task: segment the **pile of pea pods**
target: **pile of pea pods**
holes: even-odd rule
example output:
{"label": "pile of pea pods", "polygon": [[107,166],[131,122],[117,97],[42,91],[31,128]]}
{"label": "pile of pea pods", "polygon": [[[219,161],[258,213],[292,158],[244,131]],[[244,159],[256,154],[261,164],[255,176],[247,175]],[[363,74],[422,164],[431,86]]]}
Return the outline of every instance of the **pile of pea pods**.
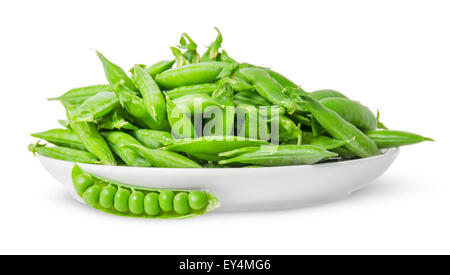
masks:
{"label": "pile of pea pods", "polygon": [[174,58],[154,63],[149,66],[138,64],[127,72],[97,51],[108,83],[73,89],[56,98],[49,99],[60,101],[66,110],[67,118],[58,122],[64,127],[32,134],[32,136],[55,146],[50,146],[40,142],[29,145],[29,151],[48,157],[76,163],[146,167],[185,168],[198,168],[261,167],[312,164],[370,157],[383,153],[382,149],[413,144],[433,139],[407,132],[388,129],[370,109],[335,90],[323,90],[308,92],[281,74],[270,69],[236,61],[222,47],[222,35],[217,28],[218,36],[200,56],[197,45],[186,33],[182,34],[179,45],[170,48]]}

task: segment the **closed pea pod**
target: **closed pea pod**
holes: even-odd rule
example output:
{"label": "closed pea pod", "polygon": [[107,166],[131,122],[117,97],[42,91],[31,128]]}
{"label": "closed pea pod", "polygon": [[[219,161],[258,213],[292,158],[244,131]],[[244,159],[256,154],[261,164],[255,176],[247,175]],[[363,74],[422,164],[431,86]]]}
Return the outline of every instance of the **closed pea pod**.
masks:
{"label": "closed pea pod", "polygon": [[155,63],[146,68],[147,73],[151,76],[154,77],[159,74],[163,72],[172,68],[174,63],[175,63],[175,60],[164,60]]}
{"label": "closed pea pod", "polygon": [[144,129],[141,129],[133,131],[130,133],[140,142],[145,146],[149,148],[157,149],[166,146],[170,145],[174,143],[172,136],[169,132],[153,130]]}
{"label": "closed pea pod", "polygon": [[305,144],[318,146],[323,148],[327,150],[334,149],[342,146],[346,144],[348,142],[346,141],[338,140],[324,135],[316,136],[315,136],[310,132],[303,132],[303,136],[302,141]]}
{"label": "closed pea pod", "polygon": [[183,105],[177,106],[166,94],[166,99],[168,119],[169,123],[171,127],[171,133],[174,138],[192,138],[197,136],[194,126],[189,116],[190,110],[186,107],[181,106]]}
{"label": "closed pea pod", "polygon": [[334,98],[338,97],[343,98],[347,98],[346,96],[339,92],[335,90],[327,89],[322,89],[324,90],[319,90],[311,92],[309,95],[313,98],[320,101],[321,100],[325,98],[333,97]]}
{"label": "closed pea pod", "polygon": [[216,83],[207,83],[203,84],[186,86],[182,86],[165,92],[172,99],[174,99],[182,96],[196,94],[206,94],[211,95],[218,86]]}
{"label": "closed pea pod", "polygon": [[102,118],[98,121],[98,129],[113,130],[135,130],[139,129],[135,126],[125,118],[124,110],[120,108],[118,108],[112,113]]}
{"label": "closed pea pod", "polygon": [[408,145],[419,143],[425,141],[435,141],[431,138],[425,137],[412,133],[408,132],[391,130],[372,130],[364,132],[377,144],[379,149],[386,148],[390,148]]}
{"label": "closed pea pod", "polygon": [[38,143],[36,144],[30,144],[28,148],[33,154],[36,153],[43,156],[55,159],[74,162],[87,163],[95,164],[98,163],[98,159],[92,154],[88,152],[64,147],[47,147]]}
{"label": "closed pea pod", "polygon": [[111,185],[108,185],[101,190],[99,198],[99,204],[104,208],[108,209],[114,206],[114,200],[117,190],[117,188]]}
{"label": "closed pea pod", "polygon": [[144,193],[140,191],[136,191],[134,189],[129,198],[129,209],[131,213],[138,215],[144,213]]}
{"label": "closed pea pod", "polygon": [[224,108],[224,106],[215,100],[210,96],[206,94],[197,94],[195,95],[188,95],[182,96],[172,100],[173,103],[177,106],[188,111],[192,114],[196,113],[196,111],[200,112],[204,112],[208,107],[215,107]]}
{"label": "closed pea pod", "polygon": [[160,206],[159,205],[159,197],[158,193],[152,192],[146,195],[144,199],[144,210],[147,215],[154,216],[160,214],[161,210]]}
{"label": "closed pea pod", "polygon": [[61,96],[56,98],[49,98],[49,100],[58,100],[63,101],[69,104],[76,105],[82,104],[84,101],[93,96],[101,92],[111,92],[113,91],[112,87],[108,84],[104,84],[106,85],[95,85],[78,88],[73,89],[67,92]]}
{"label": "closed pea pod", "polygon": [[66,129],[52,129],[47,131],[36,133],[31,134],[31,136],[41,139],[53,144],[64,147],[81,150],[85,150],[84,146],[79,138],[72,130]]}
{"label": "closed pea pod", "polygon": [[136,94],[137,90],[131,80],[122,68],[106,59],[103,54],[97,51],[97,55],[102,63],[104,69],[105,75],[108,81],[113,88],[120,84],[122,81],[124,86],[131,90],[132,92]]}
{"label": "closed pea pod", "polygon": [[299,86],[293,82],[286,77],[277,72],[274,71],[270,69],[265,69],[268,74],[284,87],[293,87],[295,88]]}
{"label": "closed pea pod", "polygon": [[114,199],[114,209],[120,212],[126,212],[129,210],[128,203],[130,195],[130,191],[127,189],[119,188],[119,189],[116,193]]}
{"label": "closed pea pod", "polygon": [[176,194],[173,201],[173,208],[176,213],[183,215],[189,213],[190,209],[188,200],[188,196],[185,192],[181,192],[177,194]]}
{"label": "closed pea pod", "polygon": [[243,103],[248,104],[259,106],[271,106],[272,104],[267,100],[263,97],[253,92],[246,91],[242,91],[234,95],[234,99],[238,101]]}
{"label": "closed pea pod", "polygon": [[116,95],[112,92],[101,92],[89,98],[80,105],[73,114],[72,119],[75,122],[90,122],[100,118],[108,114],[114,110],[119,104],[119,100]]}
{"label": "closed pea pod", "polygon": [[133,150],[128,148],[124,147],[124,145],[129,144],[141,145],[136,139],[129,135],[125,133],[115,131],[117,132],[103,132],[102,134],[110,146],[114,153],[118,155],[126,164],[130,166],[143,167],[148,167],[152,165],[145,159]]}

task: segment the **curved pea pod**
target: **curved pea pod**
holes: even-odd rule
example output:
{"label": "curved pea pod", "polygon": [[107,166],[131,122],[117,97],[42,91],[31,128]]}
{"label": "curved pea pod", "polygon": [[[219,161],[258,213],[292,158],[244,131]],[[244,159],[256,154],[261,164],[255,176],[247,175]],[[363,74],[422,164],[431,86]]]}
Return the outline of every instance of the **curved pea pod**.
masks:
{"label": "curved pea pod", "polygon": [[277,72],[274,71],[270,69],[265,69],[266,72],[274,79],[280,84],[284,87],[293,87],[295,88],[299,86],[293,82],[286,77]]}
{"label": "curved pea pod", "polygon": [[122,81],[124,86],[134,93],[137,94],[138,90],[137,89],[134,85],[131,80],[122,68],[106,59],[103,54],[97,51],[96,53],[102,63],[106,77],[111,86],[111,87],[116,88],[114,87],[118,86]]}
{"label": "curved pea pod", "polygon": [[114,92],[100,92],[84,101],[81,105],[77,107],[75,112],[72,117],[73,122],[91,122],[104,116],[111,112],[119,106],[119,100]]}
{"label": "curved pea pod", "polygon": [[[220,202],[215,196],[208,192],[203,190],[173,190],[130,186],[108,180],[86,173],[75,165],[72,171],[72,176],[74,183],[74,187],[78,189],[77,193],[87,204],[94,208],[109,214],[126,217],[156,219],[180,219],[193,217],[205,214],[221,206]],[[80,178],[86,178],[90,180],[88,184],[77,185],[76,182]]]}
{"label": "curved pea pod", "polygon": [[168,70],[156,76],[155,80],[158,84],[158,85],[164,89],[173,89],[181,86],[194,85],[214,82],[220,79],[228,76],[233,73],[237,66],[238,65],[230,63],[224,62],[204,62],[200,63],[192,64]]}
{"label": "curved pea pod", "polygon": [[77,88],[71,90],[67,92],[61,96],[56,98],[50,98],[47,100],[57,100],[64,101],[69,104],[73,105],[77,105],[81,104],[86,100],[91,97],[101,92],[111,92],[113,91],[112,87],[108,84],[104,85],[95,85]]}
{"label": "curved pea pod", "polygon": [[179,106],[187,110],[192,114],[197,113],[201,113],[205,112],[206,109],[210,107],[215,107],[224,108],[224,105],[221,104],[215,100],[210,96],[206,94],[198,94],[194,95],[186,95],[172,100],[173,103],[177,106]]}
{"label": "curved pea pod", "polygon": [[91,122],[74,122],[72,118],[73,114],[73,106],[63,103],[67,111],[67,115],[72,130],[79,138],[87,150],[99,159],[102,164],[109,165],[116,165],[116,162],[114,156],[105,140],[98,131],[96,125]]}
{"label": "curved pea pod", "polygon": [[134,150],[147,160],[151,165],[155,167],[176,168],[201,168],[201,166],[195,162],[188,158],[180,154],[174,152],[157,149],[153,149],[147,148],[141,145],[131,144],[127,144],[123,147]]}
{"label": "curved pea pod", "polygon": [[371,130],[365,132],[367,136],[373,140],[380,149],[385,148],[390,148],[414,144],[419,143],[425,141],[434,141],[432,138],[424,137],[420,135],[408,132],[391,130]]}
{"label": "curved pea pod", "polygon": [[175,99],[183,96],[197,94],[203,94],[212,95],[213,91],[217,89],[218,85],[215,83],[207,83],[203,84],[187,86],[183,86],[167,91],[166,93],[171,99]]}
{"label": "curved pea pod", "polygon": [[347,98],[346,96],[339,92],[335,90],[327,89],[322,89],[324,90],[319,90],[311,92],[309,95],[313,98],[320,101],[321,100],[325,98],[334,97]]}
{"label": "curved pea pod", "polygon": [[334,159],[339,155],[336,153],[330,152],[322,148],[311,145],[281,145],[279,146],[270,145],[266,146],[262,146],[255,151],[244,153],[226,160],[219,161],[219,164],[241,163],[248,164],[266,166],[282,166],[295,165],[314,164],[326,160]]}
{"label": "curved pea pod", "polygon": [[78,137],[72,130],[68,129],[52,129],[47,131],[36,133],[31,134],[31,136],[44,140],[55,145],[65,147],[81,150],[85,150],[85,149],[81,141]]}
{"label": "curved pea pod", "polygon": [[333,149],[341,147],[347,143],[348,141],[339,140],[323,135],[318,136],[314,136],[311,132],[303,132],[302,141],[303,144],[308,145],[313,145],[321,147],[327,150]]}
{"label": "curved pea pod", "polygon": [[233,136],[206,136],[201,138],[191,139],[177,140],[174,144],[167,146],[165,149],[169,151],[182,152],[190,154],[195,153],[193,154],[199,153],[216,155],[223,152],[234,150],[239,148],[248,147],[254,147],[262,145],[266,145],[271,144],[266,141]]}
{"label": "curved pea pod", "polygon": [[371,139],[355,126],[344,119],[340,115],[326,107],[317,100],[309,96],[302,96],[302,99],[306,102],[306,106],[314,117],[329,134],[336,139],[345,140],[350,141],[343,146],[360,157],[370,157],[379,154],[379,151],[376,145]]}
{"label": "curved pea pod", "polygon": [[362,130],[373,130],[377,128],[378,124],[376,116],[371,112],[369,108],[355,101],[350,100],[346,98],[338,97],[330,97],[320,100],[323,105],[339,114],[343,118],[354,125],[358,128]]}
{"label": "curved pea pod", "polygon": [[154,121],[162,126],[167,122],[166,107],[166,103],[163,95],[158,86],[151,76],[142,68],[138,66],[135,66],[132,80],[137,88],[138,88],[144,100],[145,107]]}
{"label": "curved pea pod", "polygon": [[30,144],[28,147],[29,151],[30,151],[34,154],[36,153],[43,156],[55,159],[74,162],[95,164],[98,163],[98,159],[92,154],[88,152],[64,147],[47,147],[38,143],[36,144]]}
{"label": "curved pea pod", "polygon": [[155,63],[151,65],[146,68],[147,73],[152,77],[154,77],[159,74],[172,68],[174,63],[175,63],[175,60],[164,60]]}
{"label": "curved pea pod", "polygon": [[267,100],[263,97],[256,93],[247,91],[243,91],[235,94],[234,97],[235,100],[243,103],[258,106],[271,106],[272,104]]}
{"label": "curved pea pod", "polygon": [[169,132],[153,130],[143,129],[139,129],[131,132],[132,135],[140,142],[145,146],[149,148],[156,149],[173,144],[174,140],[173,141],[172,136]]}
{"label": "curved pea pod", "polygon": [[148,112],[143,99],[134,94],[124,86],[118,85],[115,90],[121,104],[125,109],[141,127],[153,129],[158,130],[167,130],[169,127],[168,121],[161,125],[154,120]]}
{"label": "curved pea pod", "polygon": [[296,109],[296,105],[294,101],[285,95],[283,93],[283,86],[270,76],[264,69],[260,68],[250,67],[239,69],[238,76],[242,77],[249,82],[254,85],[257,92],[263,97],[273,104],[285,107],[288,113],[293,113]]}
{"label": "curved pea pod", "polygon": [[142,146],[136,139],[129,135],[125,133],[115,131],[117,132],[102,132],[102,134],[110,146],[114,153],[120,157],[128,166],[147,167],[151,167],[151,164],[139,154],[135,150],[130,149],[123,146],[127,144],[132,144]]}
{"label": "curved pea pod", "polygon": [[219,55],[219,50],[220,50],[223,39],[222,35],[220,31],[217,27],[213,28],[216,30],[218,34],[216,40],[211,43],[203,55],[201,56],[200,61],[203,62],[216,61]]}
{"label": "curved pea pod", "polygon": [[169,123],[171,127],[171,133],[174,138],[188,138],[188,137],[192,138],[197,136],[194,126],[190,118],[190,110],[182,105],[178,106],[166,95],[166,100],[168,119]]}

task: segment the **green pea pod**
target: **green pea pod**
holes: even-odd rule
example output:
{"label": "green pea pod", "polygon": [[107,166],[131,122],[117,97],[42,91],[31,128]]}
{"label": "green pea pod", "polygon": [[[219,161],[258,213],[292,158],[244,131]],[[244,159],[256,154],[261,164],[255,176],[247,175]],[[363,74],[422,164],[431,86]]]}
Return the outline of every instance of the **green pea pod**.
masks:
{"label": "green pea pod", "polygon": [[73,121],[78,122],[91,122],[100,118],[110,113],[119,106],[119,100],[114,92],[100,92],[86,100],[78,107],[72,117]]}
{"label": "green pea pod", "polygon": [[346,98],[340,97],[330,97],[319,100],[323,105],[339,114],[343,118],[354,125],[358,128],[362,130],[372,130],[377,129],[378,125],[377,119],[375,115],[370,111],[370,109],[363,105],[358,102],[350,100]]}
{"label": "green pea pod", "polygon": [[152,77],[154,78],[157,75],[172,68],[174,63],[175,63],[175,60],[164,60],[155,63],[146,68],[147,73]]}
{"label": "green pea pod", "polygon": [[205,62],[216,61],[219,54],[219,50],[220,50],[223,39],[222,35],[220,31],[217,27],[213,28],[216,30],[218,34],[216,39],[210,45],[200,59],[201,62]]}
{"label": "green pea pod", "polygon": [[253,84],[257,92],[263,97],[273,104],[281,106],[286,108],[287,112],[291,114],[296,110],[296,105],[294,101],[285,95],[283,93],[283,86],[274,79],[263,69],[259,68],[248,67],[239,70],[239,76],[241,76],[252,84]]}
{"label": "green pea pod", "polygon": [[326,133],[326,131],[321,125],[315,118],[314,116],[311,116],[311,126],[312,132],[315,137],[317,137]]}
{"label": "green pea pod", "polygon": [[434,141],[432,138],[424,137],[417,134],[402,131],[386,130],[370,130],[365,132],[367,136],[373,140],[380,149],[385,148],[390,148],[402,146],[416,144],[425,141]]}
{"label": "green pea pod", "polygon": [[322,90],[318,90],[310,93],[309,95],[313,98],[320,101],[321,100],[325,98],[336,97],[347,98],[346,96],[339,92],[334,90],[328,89],[324,89]]}
{"label": "green pea pod", "polygon": [[135,85],[141,93],[144,100],[145,106],[153,120],[161,126],[160,128],[164,127],[164,125],[167,125],[166,112],[166,105],[164,97],[158,86],[151,76],[143,69],[138,66],[136,66],[134,70],[133,79]]}
{"label": "green pea pod", "polygon": [[339,154],[331,152],[319,147],[311,145],[281,145],[279,146],[270,145],[266,146],[262,146],[256,151],[244,153],[229,159],[220,161],[219,164],[241,163],[265,166],[284,166],[293,165],[314,164],[322,161],[336,158]]}
{"label": "green pea pod", "polygon": [[205,214],[221,206],[218,199],[207,191],[199,190],[171,190],[155,188],[136,187],[116,182],[92,175],[85,172],[75,165],[72,172],[72,179],[74,187],[78,194],[87,204],[96,209],[107,213],[119,216],[135,218],[160,219],[181,219],[193,217]]}
{"label": "green pea pod", "polygon": [[301,114],[293,113],[295,114],[289,115],[287,116],[292,119],[296,124],[300,124],[305,125],[311,127],[311,118],[303,115]]}
{"label": "green pea pod", "polygon": [[81,141],[78,137],[72,130],[66,129],[54,129],[46,131],[37,133],[30,134],[32,136],[44,140],[55,145],[75,149],[81,150],[85,150],[85,149]]}
{"label": "green pea pod", "polygon": [[239,77],[235,76],[232,78],[224,78],[219,81],[220,82],[226,82],[230,84],[235,92],[250,91],[254,92],[253,91],[255,90],[253,85],[252,85],[245,80]]}
{"label": "green pea pod", "polygon": [[224,152],[217,154],[221,157],[223,157],[230,158],[235,157],[245,153],[252,153],[260,150],[262,148],[258,147],[244,147]]}
{"label": "green pea pod", "polygon": [[133,150],[128,148],[122,147],[127,144],[132,144],[142,146],[136,139],[129,135],[125,133],[121,132],[102,132],[103,137],[104,137],[115,154],[116,154],[129,166],[146,167],[150,167],[151,165],[150,163]]}
{"label": "green pea pod", "polygon": [[40,155],[51,158],[61,160],[74,162],[95,164],[98,163],[98,159],[92,154],[88,152],[64,147],[47,147],[38,143],[36,144],[30,144],[28,148],[33,154],[37,153]]}
{"label": "green pea pod", "polygon": [[258,106],[242,103],[237,101],[236,113],[237,121],[236,119],[237,135],[239,136],[253,139],[268,140],[270,139],[270,130],[267,124],[268,120],[260,114]]}
{"label": "green pea pod", "polygon": [[244,147],[254,147],[262,145],[266,145],[271,144],[266,141],[233,136],[205,136],[199,138],[178,140],[173,144],[166,147],[165,149],[169,151],[181,152],[191,154],[198,154],[196,153],[216,155],[220,153],[233,150]]}
{"label": "green pea pod", "polygon": [[[219,109],[215,108],[216,112],[214,118],[210,121],[215,127],[214,136],[224,136],[233,135],[234,131],[235,104],[233,99],[234,95],[234,91],[229,83],[220,84],[211,97],[225,108]],[[205,127],[206,128],[208,124],[206,124]]]}
{"label": "green pea pod", "polygon": [[280,127],[280,136],[279,138],[281,142],[287,142],[291,140],[297,140],[297,145],[301,145],[302,141],[302,132],[299,126],[298,126],[289,118],[285,116],[281,115],[280,117],[279,115]]}
{"label": "green pea pod", "polygon": [[256,93],[248,91],[243,91],[234,95],[234,99],[240,102],[242,102],[248,104],[258,106],[269,106],[273,105],[267,100],[263,97]]}
{"label": "green pea pod", "polygon": [[317,100],[309,96],[303,95],[302,99],[306,102],[306,106],[314,117],[329,134],[336,139],[345,140],[349,141],[344,147],[348,149],[360,157],[370,157],[379,154],[379,151],[375,143],[355,126],[344,119],[335,112],[326,107]]}
{"label": "green pea pod", "polygon": [[171,133],[174,138],[192,138],[197,136],[194,126],[190,118],[189,119],[189,114],[190,110],[182,106],[175,105],[173,101],[166,95],[166,101],[168,117],[168,120],[171,127]]}
{"label": "green pea pod", "polygon": [[143,99],[135,95],[129,90],[124,86],[118,85],[115,90],[116,94],[119,99],[122,106],[133,118],[140,127],[153,129],[160,130],[164,130],[168,129],[168,125],[161,125],[155,122],[148,112]]}
{"label": "green pea pod", "polygon": [[357,158],[357,155],[349,150],[343,147],[337,147],[339,148],[330,149],[330,151],[337,153],[341,159],[348,160]]}
{"label": "green pea pod", "polygon": [[166,93],[171,99],[175,99],[186,95],[201,94],[205,94],[210,95],[217,89],[218,85],[214,83],[208,83],[204,84],[194,85],[188,86],[184,86],[173,89],[166,92]]}
{"label": "green pea pod", "polygon": [[195,162],[188,158],[180,154],[174,152],[157,149],[153,149],[147,148],[141,145],[131,144],[125,144],[124,147],[134,150],[147,160],[151,165],[155,167],[174,168],[200,168],[201,166]]}
{"label": "green pea pod", "polygon": [[143,129],[138,129],[140,130],[135,130],[130,133],[140,142],[145,146],[149,148],[156,149],[173,144],[174,140],[173,141],[172,136],[169,132],[153,130]]}
{"label": "green pea pod", "polygon": [[225,107],[221,104],[215,100],[210,96],[206,94],[198,94],[194,95],[188,95],[176,98],[171,101],[177,106],[179,106],[187,110],[192,114],[200,112],[203,113],[207,108],[212,107],[218,107],[222,109]]}
{"label": "green pea pod", "polygon": [[100,119],[98,123],[98,127],[99,129],[110,130],[135,130],[139,129],[135,126],[124,117],[124,110],[120,109],[117,109],[117,110],[110,114]]}
{"label": "green pea pod", "polygon": [[116,165],[115,158],[108,145],[104,139],[98,131],[96,125],[90,122],[74,122],[72,118],[74,106],[68,105],[63,102],[67,112],[67,116],[72,130],[79,138],[87,150],[99,159],[102,164],[107,165]]}
{"label": "green pea pod", "polygon": [[112,87],[108,84],[109,85],[95,85],[78,88],[73,89],[67,92],[61,96],[56,98],[50,98],[47,100],[57,100],[64,101],[69,104],[73,105],[77,105],[81,104],[86,100],[91,97],[101,92],[111,92],[113,91]]}
{"label": "green pea pod", "polygon": [[122,81],[124,86],[134,93],[137,94],[138,90],[137,89],[134,85],[131,80],[122,68],[106,59],[101,53],[97,51],[97,55],[102,63],[106,77],[111,86],[111,87],[116,88],[114,87],[118,86]]}
{"label": "green pea pod", "polygon": [[311,132],[305,132],[304,130],[302,138],[302,143],[308,145],[313,145],[321,147],[327,150],[334,149],[341,147],[347,143],[348,141],[339,140],[323,135],[318,136],[314,136]]}
{"label": "green pea pod", "polygon": [[194,85],[214,82],[220,79],[228,76],[233,73],[237,66],[238,65],[230,63],[224,62],[201,62],[203,63],[191,64],[180,67],[168,70],[156,76],[155,80],[161,88],[166,89],[173,89],[181,86]]}
{"label": "green pea pod", "polygon": [[295,83],[279,73],[269,69],[265,69],[266,72],[282,86],[285,87],[291,87],[295,88],[299,86],[296,84]]}

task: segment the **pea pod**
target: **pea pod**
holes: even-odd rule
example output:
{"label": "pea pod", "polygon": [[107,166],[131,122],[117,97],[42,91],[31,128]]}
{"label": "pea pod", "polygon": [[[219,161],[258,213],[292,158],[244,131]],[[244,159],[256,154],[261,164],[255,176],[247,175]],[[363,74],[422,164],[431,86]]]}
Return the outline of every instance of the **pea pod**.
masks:
{"label": "pea pod", "polygon": [[[75,164],[72,173],[72,179],[75,189],[80,197],[89,205],[94,208],[107,213],[124,217],[145,218],[170,219],[188,218],[205,214],[219,207],[220,203],[216,197],[206,191],[196,190],[172,190],[152,188],[134,187],[108,180],[86,173]],[[82,182],[82,184],[77,183]]]}
{"label": "pea pod", "polygon": [[303,133],[302,142],[303,144],[319,146],[327,150],[334,149],[341,147],[347,143],[347,141],[339,140],[323,135],[318,136],[314,136],[311,132],[308,132],[304,131]]}
{"label": "pea pod", "polygon": [[207,108],[214,109],[209,107],[215,107],[224,108],[224,106],[215,100],[210,96],[206,94],[198,94],[196,95],[186,95],[172,100],[172,101],[175,105],[187,110],[188,112],[192,114],[197,113],[204,113]]}
{"label": "pea pod", "polygon": [[132,135],[140,142],[145,146],[149,148],[156,149],[173,144],[174,140],[173,141],[172,136],[169,132],[153,130],[143,129],[139,129],[131,132]]}
{"label": "pea pod", "polygon": [[47,131],[36,133],[31,134],[31,136],[41,139],[53,144],[64,147],[81,150],[85,150],[84,146],[76,134],[72,131],[68,129],[53,129]]}
{"label": "pea pod", "polygon": [[339,155],[319,147],[311,145],[281,145],[279,146],[269,145],[267,146],[263,146],[252,152],[244,153],[226,160],[219,161],[219,164],[241,163],[265,166],[282,166],[293,165],[314,164],[326,160],[335,158]]}
{"label": "pea pod", "polygon": [[138,90],[137,89],[134,85],[131,80],[122,68],[106,59],[103,54],[97,51],[97,55],[102,63],[106,77],[111,86],[111,87],[115,88],[117,86],[122,82],[123,83],[122,85],[126,87],[131,91],[136,94],[137,94]]}
{"label": "pea pod", "polygon": [[144,100],[145,107],[153,120],[160,126],[159,129],[163,129],[167,124],[166,113],[166,105],[164,97],[155,81],[153,79],[145,70],[138,66],[135,66],[134,70],[133,79],[132,79],[135,85],[139,90]]}
{"label": "pea pod", "polygon": [[291,140],[296,140],[299,146],[302,142],[302,130],[300,129],[300,125],[297,126],[291,119],[287,117],[282,115],[283,116],[279,116],[280,127],[279,140],[282,142],[287,142]]}
{"label": "pea pod", "polygon": [[267,119],[261,115],[257,106],[247,104],[239,102],[237,102],[236,113],[237,120],[236,118],[237,135],[241,137],[252,138],[250,139],[269,140],[270,138],[270,130],[267,124]]}
{"label": "pea pod", "polygon": [[166,101],[168,117],[168,120],[171,127],[171,133],[174,138],[188,138],[188,137],[192,138],[197,136],[194,126],[189,116],[190,114],[190,110],[183,106],[177,106],[166,94]]}
{"label": "pea pod", "polygon": [[98,159],[92,154],[88,152],[69,148],[63,147],[47,147],[38,143],[36,144],[29,144],[28,149],[34,154],[36,153],[43,156],[55,159],[74,162],[95,164],[98,163]]}
{"label": "pea pod", "polygon": [[174,152],[157,149],[153,149],[147,148],[141,145],[131,144],[125,144],[124,147],[134,150],[138,153],[149,162],[152,166],[156,167],[175,168],[201,168],[201,166],[195,162],[188,158],[184,156]]}
{"label": "pea pod", "polygon": [[257,106],[271,106],[272,104],[267,100],[263,97],[256,93],[247,91],[243,91],[234,95],[234,99],[237,101],[247,104],[249,104]]}
{"label": "pea pod", "polygon": [[49,100],[57,100],[64,101],[69,104],[73,105],[77,105],[81,104],[87,99],[101,92],[111,92],[113,91],[112,87],[108,84],[106,85],[95,85],[77,88],[71,90],[67,92],[61,96],[56,98],[49,98]]}
{"label": "pea pod", "polygon": [[374,142],[356,127],[344,119],[335,112],[326,107],[317,100],[309,96],[304,95],[302,98],[307,104],[306,106],[314,117],[327,132],[333,137],[337,139],[350,141],[344,146],[359,157],[370,157],[379,154],[379,150]]}
{"label": "pea pod", "polygon": [[165,149],[169,151],[182,152],[190,154],[195,153],[211,154],[216,155],[219,153],[229,151],[240,148],[247,147],[253,147],[262,145],[266,145],[271,144],[265,141],[233,136],[206,136],[201,138],[191,139],[177,140],[174,144],[167,146]]}
{"label": "pea pod", "polygon": [[331,97],[335,98],[338,97],[343,98],[347,98],[346,96],[339,92],[335,90],[328,89],[324,89],[322,90],[318,90],[310,93],[309,95],[313,98],[320,101],[321,100],[325,98],[329,98]]}
{"label": "pea pod", "polygon": [[296,109],[296,105],[294,101],[285,95],[283,93],[283,86],[274,79],[263,69],[259,68],[248,67],[239,70],[239,76],[241,76],[252,84],[253,84],[257,92],[263,97],[273,104],[285,107],[289,114],[293,113]]}
{"label": "pea pod", "polygon": [[98,121],[98,125],[99,129],[110,130],[123,130],[121,129],[130,130],[135,130],[139,129],[135,126],[125,118],[124,110],[120,108],[118,108],[112,113],[102,118]]}
{"label": "pea pod", "polygon": [[319,100],[323,105],[339,114],[343,118],[354,125],[358,128],[362,130],[375,130],[378,126],[377,118],[375,116],[367,107],[355,101],[350,100],[346,98],[340,97],[330,97]]}
{"label": "pea pod", "polygon": [[175,63],[175,60],[164,60],[155,63],[146,68],[147,73],[152,77],[154,78],[157,75],[172,68],[174,63]]}
{"label": "pea pod", "polygon": [[91,122],[104,116],[111,112],[119,106],[119,100],[116,95],[112,92],[100,92],[84,101],[76,110],[72,117],[74,122]]}
{"label": "pea pod", "polygon": [[152,165],[148,161],[139,155],[138,153],[131,149],[124,147],[124,145],[129,144],[133,144],[141,146],[139,142],[131,136],[125,133],[115,131],[117,132],[102,132],[103,136],[106,140],[115,154],[116,154],[129,166],[145,167],[149,167]]}
{"label": "pea pod", "polygon": [[116,165],[115,159],[108,145],[98,131],[96,125],[90,122],[74,122],[72,118],[73,114],[73,108],[75,107],[65,104],[64,104],[72,131],[77,135],[85,148],[91,153],[99,159],[102,164],[109,165]]}
{"label": "pea pod", "polygon": [[158,85],[164,89],[173,89],[181,86],[194,85],[214,82],[220,79],[228,76],[232,74],[236,67],[236,64],[229,63],[225,62],[204,62],[200,63],[192,64],[168,70],[156,76],[155,80],[158,84]]}
{"label": "pea pod", "polygon": [[175,99],[186,95],[199,94],[203,94],[212,95],[213,91],[217,89],[218,85],[215,83],[208,83],[204,84],[195,85],[187,86],[183,86],[167,91],[166,93],[171,99]]}
{"label": "pea pod", "polygon": [[279,73],[269,69],[265,69],[266,72],[282,86],[285,87],[291,87],[295,88],[299,86],[296,84],[295,83]]}
{"label": "pea pod", "polygon": [[379,148],[390,148],[414,144],[419,143],[425,141],[435,141],[431,138],[425,137],[412,133],[408,132],[391,130],[371,130],[365,132],[367,136],[373,140]]}
{"label": "pea pod", "polygon": [[230,84],[224,83],[217,88],[213,93],[212,98],[220,104],[223,105],[223,108],[215,108],[211,111],[214,113],[214,118],[209,121],[205,126],[203,133],[208,132],[213,133],[212,129],[210,129],[209,125],[214,125],[214,131],[213,135],[218,136],[226,136],[234,134],[234,126],[235,108],[235,104],[233,98],[234,92]]}

